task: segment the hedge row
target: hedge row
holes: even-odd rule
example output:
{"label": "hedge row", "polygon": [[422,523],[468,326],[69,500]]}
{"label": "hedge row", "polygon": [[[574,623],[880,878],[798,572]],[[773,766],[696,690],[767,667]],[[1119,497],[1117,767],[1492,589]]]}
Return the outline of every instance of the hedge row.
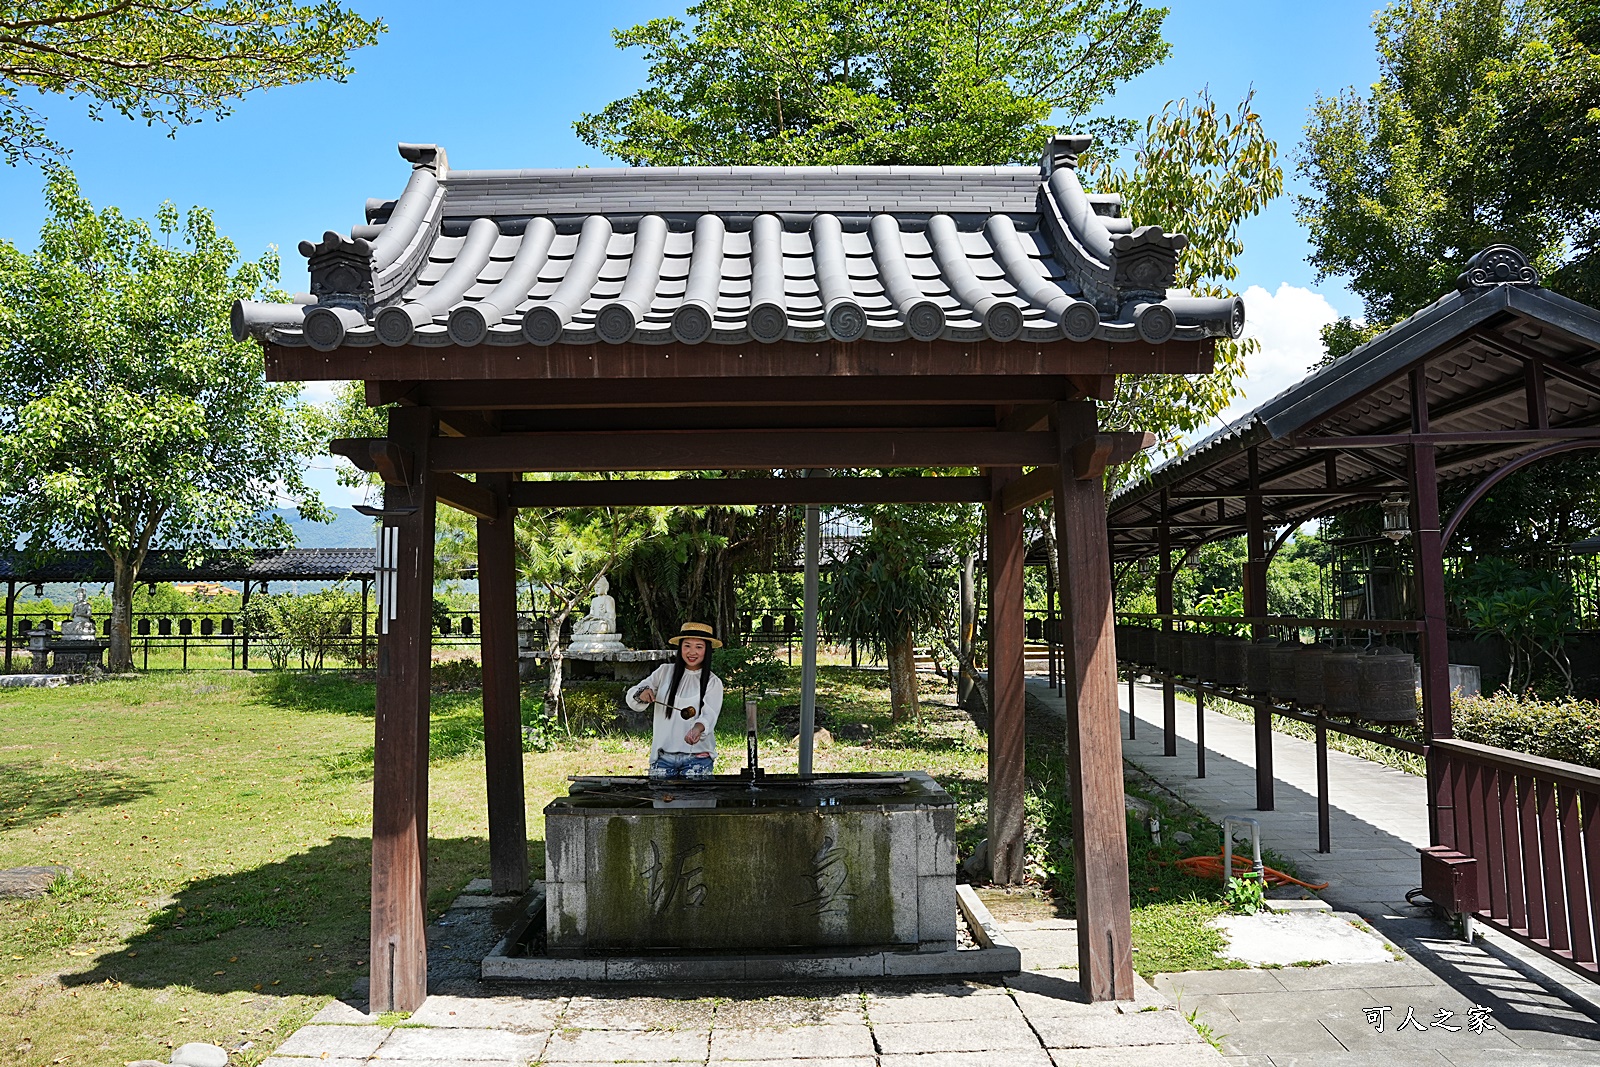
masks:
{"label": "hedge row", "polygon": [[1463,740],[1505,748],[1527,754],[1600,769],[1600,703],[1581,700],[1544,701],[1529,697],[1518,697],[1502,691],[1493,695],[1467,698],[1456,698],[1453,704],[1453,719],[1456,736]]}

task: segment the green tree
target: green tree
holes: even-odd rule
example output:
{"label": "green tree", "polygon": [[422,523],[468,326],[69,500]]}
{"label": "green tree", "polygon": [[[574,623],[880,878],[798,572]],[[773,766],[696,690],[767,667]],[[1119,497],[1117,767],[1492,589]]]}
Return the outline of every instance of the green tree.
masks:
{"label": "green tree", "polygon": [[1600,123],[1600,5],[1592,0],[1399,0],[1374,19],[1381,76],[1365,95],[1354,89],[1315,100],[1299,165],[1313,192],[1299,198],[1298,216],[1311,232],[1312,262],[1323,276],[1343,275],[1364,301],[1368,322],[1387,326],[1452,288],[1469,255],[1491,243],[1510,242],[1530,255],[1550,285],[1592,303],[1600,291],[1600,154],[1593,150]]}
{"label": "green tree", "polygon": [[40,552],[95,546],[109,553],[114,572],[110,666],[131,669],[130,599],[147,552],[156,547],[197,555],[217,545],[292,545],[289,524],[269,512],[282,496],[298,500],[304,517],[327,519],[319,500],[302,479],[301,459],[319,449],[310,412],[295,405],[299,384],[265,382],[258,350],[231,339],[228,314],[234,299],[258,299],[277,274],[276,255],[242,263],[232,242],[217,233],[209,211],[195,207],[183,218],[170,202],[157,209],[155,229],[112,208],[96,213],[68,171],[54,171],[46,187],[48,214],[33,254],[0,241],[0,536]]}
{"label": "green tree", "polygon": [[1120,83],[1163,61],[1170,49],[1159,33],[1167,9],[1146,7],[1136,0],[705,0],[680,17],[659,18],[613,34],[619,48],[640,50],[649,65],[647,87],[577,121],[575,127],[581,140],[633,165],[990,164],[1036,162],[1055,113],[1064,113],[1104,140],[1121,144],[1136,128],[1126,119],[1089,119]]}
{"label": "green tree", "polygon": [[516,547],[518,572],[527,581],[532,604],[542,611],[545,624],[548,677],[545,703],[548,716],[563,716],[562,689],[564,656],[559,639],[565,622],[574,612],[590,603],[597,580],[612,573],[620,561],[642,545],[666,535],[669,509],[660,507],[601,507],[593,508],[524,508],[516,513]]}
{"label": "green tree", "polygon": [[[1178,265],[1176,285],[1200,295],[1231,295],[1227,285],[1238,278],[1237,262],[1244,250],[1238,227],[1282,193],[1283,176],[1275,146],[1253,108],[1253,91],[1247,93],[1233,112],[1222,111],[1206,91],[1194,98],[1169,102],[1158,115],[1151,116],[1127,161],[1102,153],[1096,181],[1098,190],[1122,194],[1126,213],[1140,225],[1156,224],[1190,238]],[[1179,439],[1209,423],[1239,394],[1236,384],[1248,357],[1260,349],[1258,339],[1218,340],[1213,372],[1202,375],[1125,375],[1118,378],[1115,400],[1102,411],[1101,423],[1110,428],[1146,430],[1157,434],[1162,453],[1177,450]],[[1110,473],[1120,484],[1137,480],[1155,459],[1145,453]]]}
{"label": "green tree", "polygon": [[352,50],[373,44],[385,28],[380,20],[366,20],[332,0],[309,4],[277,0],[0,0],[0,151],[13,166],[21,160],[58,158],[65,150],[47,136],[46,119],[24,101],[25,91],[87,99],[90,116],[98,120],[107,109],[174,130],[178,127],[229,114],[232,103],[250,91],[330,78],[341,81],[353,71],[347,58]]}

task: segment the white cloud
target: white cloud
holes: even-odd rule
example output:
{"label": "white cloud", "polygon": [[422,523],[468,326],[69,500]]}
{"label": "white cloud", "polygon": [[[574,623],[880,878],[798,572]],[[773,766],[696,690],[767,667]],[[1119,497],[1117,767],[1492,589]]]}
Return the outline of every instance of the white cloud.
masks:
{"label": "white cloud", "polygon": [[1321,328],[1337,319],[1339,315],[1326,298],[1316,291],[1282,282],[1275,293],[1253,284],[1242,294],[1246,309],[1245,337],[1259,339],[1261,349],[1246,358],[1246,375],[1239,383],[1243,393],[1226,410],[1193,437],[1197,441],[1233,419],[1266,402],[1303,378],[1322,356]]}

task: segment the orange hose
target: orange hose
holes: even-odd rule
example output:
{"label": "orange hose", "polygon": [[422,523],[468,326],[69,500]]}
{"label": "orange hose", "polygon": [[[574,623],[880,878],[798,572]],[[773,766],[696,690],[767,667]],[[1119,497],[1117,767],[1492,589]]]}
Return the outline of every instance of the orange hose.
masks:
{"label": "orange hose", "polygon": [[[1223,876],[1223,865],[1220,855],[1208,854],[1175,861],[1174,865],[1180,867],[1197,877],[1216,878],[1220,880]],[[1302,881],[1275,869],[1266,866],[1264,870],[1265,882],[1270,885],[1283,885],[1292,884],[1311,890],[1327,889],[1329,883],[1313,884]],[[1253,860],[1235,854],[1232,858],[1235,871],[1253,869]]]}

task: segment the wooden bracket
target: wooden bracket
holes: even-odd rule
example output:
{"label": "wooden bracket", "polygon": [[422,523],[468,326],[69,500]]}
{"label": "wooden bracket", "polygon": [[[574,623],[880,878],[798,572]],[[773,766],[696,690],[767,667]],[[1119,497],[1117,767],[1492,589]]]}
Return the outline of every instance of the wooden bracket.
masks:
{"label": "wooden bracket", "polygon": [[[1155,440],[1154,434],[1146,432],[1111,432],[1086,438],[1073,447],[1071,457],[1075,479],[1091,480],[1102,476],[1108,466],[1128,462],[1141,451],[1152,446]],[[1041,466],[1006,484],[1000,494],[1001,507],[1006,512],[1016,511],[1053,495],[1056,470],[1055,466]]]}
{"label": "wooden bracket", "polygon": [[351,439],[337,439],[329,443],[329,449],[332,454],[344,457],[361,470],[379,474],[386,485],[409,488],[415,484],[416,468],[415,457],[411,452],[386,439],[355,438]]}
{"label": "wooden bracket", "polygon": [[1066,377],[1082,394],[1084,398],[1104,402],[1108,402],[1114,399],[1116,375],[1071,375]]}
{"label": "wooden bracket", "polygon": [[1134,431],[1097,434],[1079,442],[1072,449],[1074,476],[1079,480],[1090,480],[1102,477],[1107,467],[1128,462],[1140,452],[1152,446],[1155,441],[1154,433]]}

